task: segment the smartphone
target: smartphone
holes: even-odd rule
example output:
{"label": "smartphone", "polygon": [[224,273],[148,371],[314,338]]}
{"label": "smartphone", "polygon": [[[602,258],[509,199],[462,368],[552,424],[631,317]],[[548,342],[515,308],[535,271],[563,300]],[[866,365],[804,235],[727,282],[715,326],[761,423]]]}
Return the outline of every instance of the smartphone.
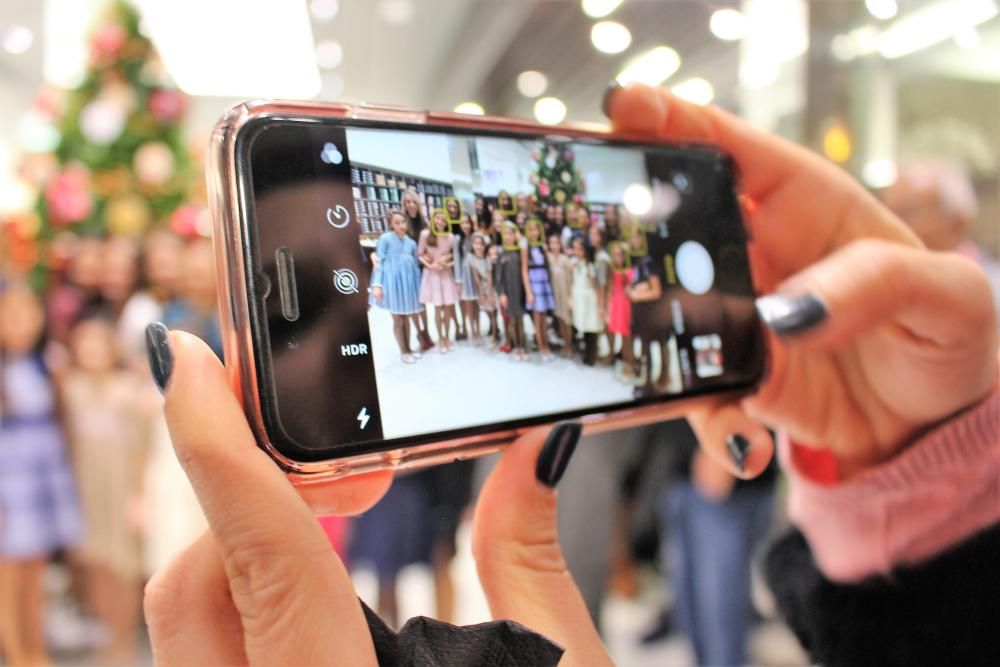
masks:
{"label": "smartphone", "polygon": [[494,452],[531,426],[578,417],[590,431],[658,421],[678,415],[693,401],[751,392],[767,366],[766,346],[757,313],[737,174],[730,156],[712,146],[660,144],[585,126],[544,126],[517,120],[360,105],[256,101],[236,106],[221,119],[213,134],[208,178],[215,225],[225,364],[260,446],[298,483],[380,469],[427,465]]}

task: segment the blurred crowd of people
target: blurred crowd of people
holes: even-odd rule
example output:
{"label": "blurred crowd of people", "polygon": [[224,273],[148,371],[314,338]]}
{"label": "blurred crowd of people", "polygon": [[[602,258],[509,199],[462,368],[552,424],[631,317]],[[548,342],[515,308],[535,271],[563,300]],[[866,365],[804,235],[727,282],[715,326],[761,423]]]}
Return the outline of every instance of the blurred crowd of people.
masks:
{"label": "blurred crowd of people", "polygon": [[42,295],[15,277],[5,275],[0,293],[0,347],[3,379],[0,393],[0,651],[12,665],[45,663],[46,645],[43,608],[45,566],[56,556],[71,575],[68,598],[84,631],[81,642],[99,650],[102,664],[135,664],[143,582],[157,567],[201,530],[204,521],[173,454],[161,412],[161,398],[149,378],[144,341],[144,326],[154,319],[199,334],[221,355],[216,313],[213,249],[209,238],[186,239],[162,229],[139,241],[127,237],[79,238],[69,243],[65,268],[51,276]]}

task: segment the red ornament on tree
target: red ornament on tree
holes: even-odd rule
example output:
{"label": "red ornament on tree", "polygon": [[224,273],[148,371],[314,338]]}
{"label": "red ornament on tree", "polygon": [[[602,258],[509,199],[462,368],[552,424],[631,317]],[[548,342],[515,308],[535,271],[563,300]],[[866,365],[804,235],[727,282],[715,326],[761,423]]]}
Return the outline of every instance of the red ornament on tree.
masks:
{"label": "red ornament on tree", "polygon": [[170,123],[177,122],[184,114],[186,107],[186,98],[181,94],[175,90],[163,89],[157,89],[150,94],[148,100],[149,111],[156,119],[162,123]]}
{"label": "red ornament on tree", "polygon": [[93,202],[88,190],[88,178],[84,169],[71,167],[52,179],[46,187],[45,194],[48,210],[53,222],[62,225],[81,221],[91,214],[93,207]]}
{"label": "red ornament on tree", "polygon": [[543,179],[538,185],[539,194],[543,197],[548,197],[550,192],[550,187],[548,181]]}

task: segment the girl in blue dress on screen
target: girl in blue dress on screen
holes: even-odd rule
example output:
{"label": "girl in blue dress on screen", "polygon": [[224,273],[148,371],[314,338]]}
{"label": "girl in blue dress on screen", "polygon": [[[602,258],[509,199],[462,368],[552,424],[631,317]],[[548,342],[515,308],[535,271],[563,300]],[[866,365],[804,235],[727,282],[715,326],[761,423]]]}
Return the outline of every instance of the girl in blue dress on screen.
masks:
{"label": "girl in blue dress on screen", "polygon": [[407,219],[400,209],[392,209],[387,216],[387,226],[391,229],[379,237],[376,249],[376,260],[371,282],[373,300],[392,314],[394,334],[400,349],[401,360],[410,365],[420,358],[422,352],[410,350],[410,320],[419,332],[419,315],[423,309],[419,296],[421,277],[417,254],[417,244],[408,234],[409,227]]}
{"label": "girl in blue dress on screen", "polygon": [[538,218],[532,218],[526,222],[525,229],[526,244],[522,249],[523,280],[526,287],[526,297],[527,309],[531,313],[540,354],[543,361],[549,361],[554,358],[551,353],[548,338],[548,314],[556,310],[557,304],[551,281],[548,260],[545,247],[545,233],[543,224]]}

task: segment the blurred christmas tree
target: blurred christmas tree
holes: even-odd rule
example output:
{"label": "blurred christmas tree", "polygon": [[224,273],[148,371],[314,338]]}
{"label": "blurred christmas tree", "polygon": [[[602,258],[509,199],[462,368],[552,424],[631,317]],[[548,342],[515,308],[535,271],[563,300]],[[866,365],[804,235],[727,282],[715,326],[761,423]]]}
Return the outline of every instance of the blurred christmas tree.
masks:
{"label": "blurred christmas tree", "polygon": [[565,205],[568,201],[581,202],[585,186],[575,167],[575,156],[571,148],[563,147],[546,141],[532,155],[535,165],[535,172],[531,177],[531,182],[535,188],[535,196],[541,208],[551,205]]}
{"label": "blurred christmas tree", "polygon": [[189,225],[199,209],[183,205],[190,199],[199,199],[200,179],[183,138],[180,123],[187,105],[186,97],[173,87],[150,41],[140,32],[137,10],[120,0],[113,1],[99,18],[89,40],[89,58],[83,83],[66,93],[64,99],[50,91],[43,92],[35,106],[52,116],[60,137],[53,156],[26,155],[26,164],[45,166],[33,170],[38,193],[34,209],[7,225],[7,249],[16,268],[29,271],[31,280],[38,288],[44,285],[49,270],[59,263],[58,250],[67,236],[141,235],[154,224]]}

